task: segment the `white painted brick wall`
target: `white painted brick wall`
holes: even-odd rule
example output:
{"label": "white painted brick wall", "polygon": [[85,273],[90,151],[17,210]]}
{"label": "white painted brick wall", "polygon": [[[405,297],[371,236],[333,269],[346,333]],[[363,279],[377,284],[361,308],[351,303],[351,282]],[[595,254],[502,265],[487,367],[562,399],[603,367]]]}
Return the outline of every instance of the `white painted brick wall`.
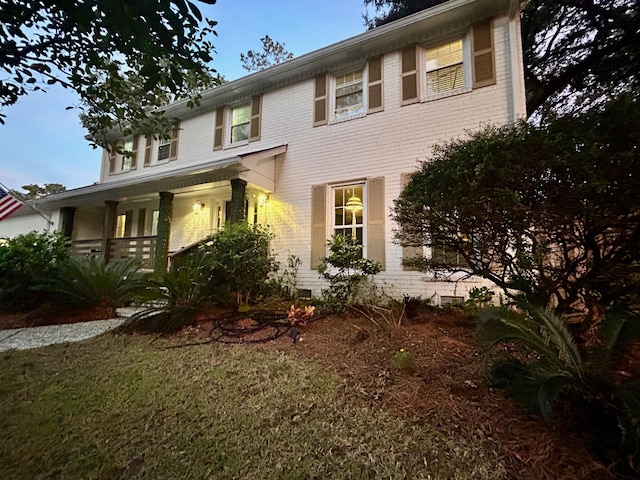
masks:
{"label": "white painted brick wall", "polygon": [[[513,120],[515,112],[523,112],[524,105],[513,105],[513,82],[517,92],[524,92],[523,78],[512,80],[509,53],[508,19],[504,17],[494,21],[494,32],[497,84],[461,94],[402,107],[400,103],[400,52],[384,55],[384,111],[350,120],[317,127],[312,127],[314,82],[310,80],[263,94],[261,141],[213,152],[214,112],[209,111],[181,123],[177,161],[161,165],[144,168],[140,157],[137,170],[123,175],[139,176],[192,165],[209,164],[251,151],[285,144],[289,146],[283,160],[278,161],[276,171],[276,188],[265,208],[265,220],[276,235],[273,246],[281,262],[285,262],[289,254],[297,255],[303,263],[299,273],[300,286],[319,294],[322,284],[317,275],[309,266],[311,185],[338,182],[381,176],[385,176],[385,203],[388,212],[400,191],[401,174],[416,169],[420,161],[428,160],[433,144],[465,136],[465,132],[490,124],[502,124]],[[401,265],[401,248],[393,243],[393,222],[386,218],[386,270],[376,277],[376,282],[388,292],[397,296],[405,294],[427,297],[446,295],[465,296],[471,287],[479,284],[479,280],[454,283],[435,281],[418,272],[404,272]],[[187,220],[191,203],[174,201],[174,225],[170,249],[174,249],[196,240],[209,225],[194,230]]]}

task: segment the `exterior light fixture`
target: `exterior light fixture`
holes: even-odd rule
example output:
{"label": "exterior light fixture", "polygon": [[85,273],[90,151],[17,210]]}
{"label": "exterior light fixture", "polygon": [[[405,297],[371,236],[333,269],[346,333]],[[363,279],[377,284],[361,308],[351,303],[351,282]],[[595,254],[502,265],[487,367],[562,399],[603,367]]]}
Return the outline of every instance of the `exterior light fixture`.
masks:
{"label": "exterior light fixture", "polygon": [[200,201],[196,201],[193,205],[193,212],[196,214],[200,213],[204,208],[204,203]]}
{"label": "exterior light fixture", "polygon": [[266,202],[267,198],[264,194],[260,194],[262,195],[259,195],[258,200],[259,207],[264,207]]}

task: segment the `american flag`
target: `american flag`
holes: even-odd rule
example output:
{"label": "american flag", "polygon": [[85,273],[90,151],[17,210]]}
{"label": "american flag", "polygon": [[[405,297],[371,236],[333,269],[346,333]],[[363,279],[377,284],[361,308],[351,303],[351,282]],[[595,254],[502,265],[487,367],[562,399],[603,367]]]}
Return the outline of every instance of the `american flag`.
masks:
{"label": "american flag", "polygon": [[22,207],[23,203],[15,198],[7,192],[4,188],[0,186],[0,221],[4,220],[16,211],[21,207]]}

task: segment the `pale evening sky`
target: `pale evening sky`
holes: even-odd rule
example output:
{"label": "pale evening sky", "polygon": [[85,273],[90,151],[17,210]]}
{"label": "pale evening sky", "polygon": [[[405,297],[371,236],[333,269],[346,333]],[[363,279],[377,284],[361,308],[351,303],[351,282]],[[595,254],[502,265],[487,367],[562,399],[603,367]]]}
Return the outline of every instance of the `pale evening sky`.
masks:
{"label": "pale evening sky", "polygon": [[[86,132],[79,123],[77,110],[64,110],[68,106],[78,105],[79,99],[75,93],[57,86],[49,89],[46,93],[38,92],[30,93],[13,106],[3,109],[6,124],[0,126],[0,183],[18,191],[22,185],[30,184],[61,183],[69,189],[92,184],[99,180],[100,150],[91,148],[85,137]],[[218,36],[212,39],[215,49],[213,67],[229,81],[248,74],[241,66],[240,54],[249,50],[259,50],[261,46],[260,38],[266,35],[284,44],[287,50],[298,56],[365,32],[362,15],[365,10],[361,0],[218,0],[214,6],[196,2],[203,15],[218,22],[216,29]]]}

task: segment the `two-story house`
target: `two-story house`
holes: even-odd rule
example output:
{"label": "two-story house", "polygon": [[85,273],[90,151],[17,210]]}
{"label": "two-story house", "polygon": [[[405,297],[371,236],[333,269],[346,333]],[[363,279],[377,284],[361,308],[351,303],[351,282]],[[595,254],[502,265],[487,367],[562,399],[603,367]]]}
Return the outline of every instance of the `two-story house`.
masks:
{"label": "two-story house", "polygon": [[[332,234],[354,234],[364,247],[364,256],[381,262],[383,270],[375,279],[389,294],[433,296],[437,304],[453,297],[463,297],[478,281],[445,282],[403,267],[402,257],[412,253],[393,242],[394,225],[389,215],[393,202],[419,161],[428,160],[433,145],[489,124],[502,124],[526,115],[518,0],[454,0],[204,92],[200,106],[191,110],[183,100],[167,107],[166,113],[181,120],[171,139],[162,140],[134,135],[121,141],[134,156],[104,153],[99,183],[34,201],[36,207],[52,215],[53,225],[71,238],[78,253],[99,252],[107,257],[137,256],[157,268],[166,268],[168,256],[219,230],[228,221],[246,220],[267,226],[275,235],[272,246],[280,261],[294,254],[303,261],[298,277],[300,286],[318,295],[323,285],[315,269]],[[43,228],[39,219],[25,208],[2,224],[2,235]]]}

